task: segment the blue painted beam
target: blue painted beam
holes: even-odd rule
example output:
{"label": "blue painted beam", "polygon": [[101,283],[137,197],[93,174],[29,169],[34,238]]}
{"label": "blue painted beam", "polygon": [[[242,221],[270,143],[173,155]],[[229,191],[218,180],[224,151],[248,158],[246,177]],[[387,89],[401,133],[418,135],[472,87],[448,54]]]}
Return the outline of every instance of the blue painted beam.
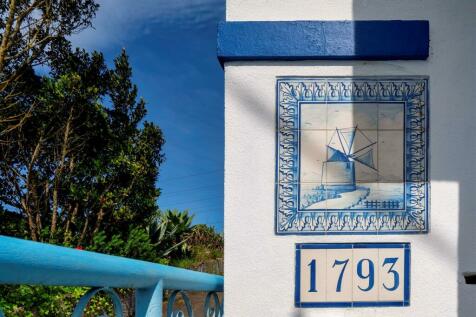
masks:
{"label": "blue painted beam", "polygon": [[135,299],[135,311],[136,309],[135,317],[162,317],[163,288],[162,281],[159,281],[156,285],[145,289],[137,289]]}
{"label": "blue painted beam", "polygon": [[222,22],[218,24],[217,54],[221,63],[232,61],[275,60],[396,60],[423,60],[428,58],[429,52],[429,21],[411,21],[389,20],[387,21],[288,21]]}
{"label": "blue painted beam", "polygon": [[21,284],[75,286],[110,287],[152,289],[161,281],[160,287],[164,289],[182,290],[223,291],[223,277],[215,275],[203,273],[137,260],[62,247],[47,244],[0,236],[0,284]]}

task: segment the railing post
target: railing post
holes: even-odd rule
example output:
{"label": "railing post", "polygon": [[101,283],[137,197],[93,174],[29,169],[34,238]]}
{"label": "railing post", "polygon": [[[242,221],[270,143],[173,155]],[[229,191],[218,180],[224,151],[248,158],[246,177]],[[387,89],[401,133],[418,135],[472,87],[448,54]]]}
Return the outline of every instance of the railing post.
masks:
{"label": "railing post", "polygon": [[136,290],[136,304],[135,306],[136,310],[135,317],[162,317],[163,288],[163,280],[160,280],[157,284],[148,288],[142,288]]}

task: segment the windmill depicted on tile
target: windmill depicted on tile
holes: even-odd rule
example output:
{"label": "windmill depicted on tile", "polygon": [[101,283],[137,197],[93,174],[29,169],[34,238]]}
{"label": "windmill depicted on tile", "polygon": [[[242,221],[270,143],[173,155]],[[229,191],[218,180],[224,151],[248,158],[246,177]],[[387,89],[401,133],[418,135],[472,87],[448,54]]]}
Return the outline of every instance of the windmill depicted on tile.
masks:
{"label": "windmill depicted on tile", "polygon": [[[278,119],[291,127],[278,130],[276,213],[276,233],[283,234],[402,233],[419,233],[428,231],[427,135],[428,128],[427,99],[428,78],[322,78],[284,78],[278,80]],[[314,93],[322,87],[324,94]]]}
{"label": "windmill depicted on tile", "polygon": [[321,169],[321,181],[319,186],[313,190],[313,193],[307,196],[303,201],[307,206],[302,206],[308,209],[330,209],[353,208],[357,206],[362,207],[371,190],[367,184],[357,185],[356,178],[356,168],[366,168],[370,169],[376,173],[378,171],[374,163],[374,148],[377,142],[372,140],[361,130],[357,126],[350,128],[336,128],[326,146],[327,154],[326,160],[322,162]]}
{"label": "windmill depicted on tile", "polygon": [[[373,147],[377,142],[370,140],[357,126],[352,128],[336,128],[327,146],[327,160],[322,163],[321,184],[326,183],[326,188],[339,192],[356,191],[356,181],[355,173],[356,163],[361,164],[373,170],[378,171],[375,167],[373,159],[374,151]],[[358,138],[362,138],[362,140],[356,146]],[[327,176],[323,183],[323,175]]]}

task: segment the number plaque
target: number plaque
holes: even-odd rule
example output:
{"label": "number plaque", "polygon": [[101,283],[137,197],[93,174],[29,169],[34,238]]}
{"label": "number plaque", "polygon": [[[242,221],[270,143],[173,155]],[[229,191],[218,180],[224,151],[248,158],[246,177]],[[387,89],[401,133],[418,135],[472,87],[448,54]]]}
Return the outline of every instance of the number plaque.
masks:
{"label": "number plaque", "polygon": [[384,306],[409,306],[410,286],[410,243],[297,243],[296,248],[296,271],[295,294],[295,307],[361,307]]}

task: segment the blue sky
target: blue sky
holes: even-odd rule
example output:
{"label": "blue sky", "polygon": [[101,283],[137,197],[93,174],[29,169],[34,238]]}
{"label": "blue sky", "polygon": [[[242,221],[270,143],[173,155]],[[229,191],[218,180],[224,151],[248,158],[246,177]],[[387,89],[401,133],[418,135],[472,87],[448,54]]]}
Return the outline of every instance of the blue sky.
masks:
{"label": "blue sky", "polygon": [[195,223],[205,223],[215,226],[219,231],[223,231],[223,169],[224,135],[223,72],[216,58],[216,23],[224,18],[224,0],[176,0],[172,1],[158,0],[100,0],[101,7],[93,23],[94,29],[88,29],[72,37],[73,44],[86,49],[102,51],[110,64],[123,47],[130,56],[135,82],[139,88],[139,93],[148,103],[148,113],[147,120],[152,121],[160,126],[165,134],[166,144],[165,148],[166,162],[162,165],[158,185],[163,190],[158,202],[161,209],[189,209],[195,216]]}

